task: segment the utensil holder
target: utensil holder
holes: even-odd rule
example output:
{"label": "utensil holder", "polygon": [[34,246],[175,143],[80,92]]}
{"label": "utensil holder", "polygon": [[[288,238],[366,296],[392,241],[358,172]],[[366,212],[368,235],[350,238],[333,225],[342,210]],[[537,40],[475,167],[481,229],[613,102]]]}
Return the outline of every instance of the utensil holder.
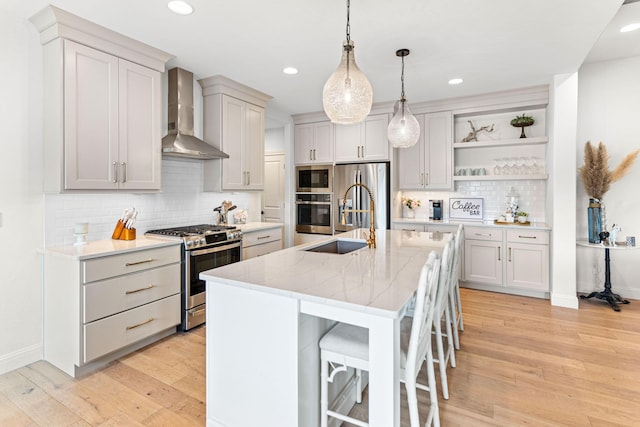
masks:
{"label": "utensil holder", "polygon": [[135,240],[136,238],[136,230],[135,228],[127,229],[129,228],[124,228],[120,236],[120,240]]}
{"label": "utensil holder", "polygon": [[120,237],[122,233],[125,228],[125,225],[123,221],[122,220],[118,220],[112,235],[112,239],[120,239]]}

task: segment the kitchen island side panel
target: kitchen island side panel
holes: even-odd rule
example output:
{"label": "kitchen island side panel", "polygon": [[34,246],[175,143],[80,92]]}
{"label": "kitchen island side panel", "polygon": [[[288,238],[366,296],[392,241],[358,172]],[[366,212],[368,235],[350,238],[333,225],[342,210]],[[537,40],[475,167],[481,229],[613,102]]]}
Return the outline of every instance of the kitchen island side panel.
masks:
{"label": "kitchen island side panel", "polygon": [[223,284],[207,280],[207,367],[207,426],[223,426],[244,427],[265,426],[296,427],[298,423],[298,344],[299,314],[298,301],[295,299]]}

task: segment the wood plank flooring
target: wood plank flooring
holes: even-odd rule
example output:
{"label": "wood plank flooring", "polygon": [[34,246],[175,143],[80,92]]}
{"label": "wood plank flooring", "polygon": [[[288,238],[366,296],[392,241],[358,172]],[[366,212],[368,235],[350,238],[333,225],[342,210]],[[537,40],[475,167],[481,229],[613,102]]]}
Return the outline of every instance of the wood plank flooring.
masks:
{"label": "wood plank flooring", "polygon": [[[441,425],[446,426],[640,426],[640,301],[633,301],[617,313],[600,301],[580,301],[580,310],[552,307],[547,300],[462,289],[465,330],[461,335],[461,350],[456,352],[457,368],[448,370],[450,398],[447,402],[440,399]],[[176,334],[119,360],[98,372],[75,380],[43,361],[0,376],[0,426],[205,426],[205,327],[183,334]],[[403,426],[410,426],[404,390],[401,401]],[[418,391],[422,417],[427,412],[428,393]],[[352,413],[366,412],[366,392],[365,399]]]}

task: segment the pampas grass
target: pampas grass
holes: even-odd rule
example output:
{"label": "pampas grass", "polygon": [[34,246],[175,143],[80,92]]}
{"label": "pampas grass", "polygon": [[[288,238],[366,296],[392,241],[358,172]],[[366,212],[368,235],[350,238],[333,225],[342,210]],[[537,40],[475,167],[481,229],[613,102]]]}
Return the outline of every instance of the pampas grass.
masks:
{"label": "pampas grass", "polygon": [[586,191],[590,198],[601,200],[610,187],[611,183],[615,182],[621,179],[630,169],[640,152],[640,149],[636,150],[625,156],[621,162],[613,171],[609,171],[608,165],[609,155],[605,146],[601,141],[596,148],[589,141],[585,144],[584,153],[584,165],[578,169],[580,175]]}

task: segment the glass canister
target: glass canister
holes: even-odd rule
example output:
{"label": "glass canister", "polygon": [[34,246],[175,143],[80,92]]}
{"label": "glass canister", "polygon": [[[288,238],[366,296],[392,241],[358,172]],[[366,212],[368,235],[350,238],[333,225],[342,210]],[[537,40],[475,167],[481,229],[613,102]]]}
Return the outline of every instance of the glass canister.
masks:
{"label": "glass canister", "polygon": [[519,206],[518,204],[519,202],[519,195],[516,190],[512,187],[511,188],[509,192],[506,197],[507,208],[507,212],[509,215],[509,213],[514,216],[517,214]]}

